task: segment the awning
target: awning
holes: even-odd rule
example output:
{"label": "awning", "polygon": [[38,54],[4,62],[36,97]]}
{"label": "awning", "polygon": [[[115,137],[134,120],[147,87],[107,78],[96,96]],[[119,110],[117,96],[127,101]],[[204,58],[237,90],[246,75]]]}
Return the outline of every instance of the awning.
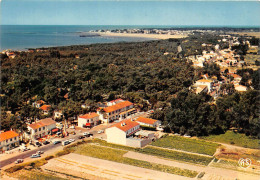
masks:
{"label": "awning", "polygon": [[90,123],[86,123],[86,126],[91,126],[91,124]]}
{"label": "awning", "polygon": [[60,130],[57,128],[51,130],[54,134],[54,132],[58,132]]}

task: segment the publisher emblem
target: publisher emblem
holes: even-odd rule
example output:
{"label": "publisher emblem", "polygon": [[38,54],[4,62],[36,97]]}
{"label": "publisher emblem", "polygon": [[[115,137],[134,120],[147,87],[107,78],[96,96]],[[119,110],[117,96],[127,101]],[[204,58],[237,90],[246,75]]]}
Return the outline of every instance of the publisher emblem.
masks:
{"label": "publisher emblem", "polygon": [[251,164],[251,159],[247,158],[246,159],[242,158],[240,158],[238,162],[239,166],[243,168],[248,168]]}

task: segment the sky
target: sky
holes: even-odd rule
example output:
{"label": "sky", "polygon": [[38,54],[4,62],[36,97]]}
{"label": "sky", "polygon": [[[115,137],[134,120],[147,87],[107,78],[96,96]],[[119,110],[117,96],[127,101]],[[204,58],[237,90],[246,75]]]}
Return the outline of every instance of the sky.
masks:
{"label": "sky", "polygon": [[131,1],[122,0],[115,1],[109,0],[105,1],[79,0],[1,0],[1,24],[20,25],[192,25],[215,26],[260,26],[260,1],[184,1],[159,1],[155,0],[147,1],[148,0],[141,1],[137,0]]}

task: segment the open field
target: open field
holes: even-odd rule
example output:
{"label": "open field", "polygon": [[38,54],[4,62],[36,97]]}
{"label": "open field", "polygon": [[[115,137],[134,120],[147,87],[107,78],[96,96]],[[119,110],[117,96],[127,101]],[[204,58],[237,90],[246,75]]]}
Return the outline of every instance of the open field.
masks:
{"label": "open field", "polygon": [[94,157],[98,158],[117,162],[131,165],[144,168],[160,171],[168,173],[175,174],[188,177],[195,177],[197,174],[197,172],[184,169],[177,168],[164,165],[151,163],[144,161],[137,160],[123,157],[123,155],[128,151],[122,150],[118,150],[110,148],[103,147],[97,146],[95,145],[86,144],[78,146],[75,150],[75,154],[76,153],[83,155]]}
{"label": "open field", "polygon": [[255,62],[258,61],[260,62],[260,55],[251,54],[247,54],[245,57],[245,60],[244,61],[248,64],[246,65],[250,65],[253,69],[258,68],[260,67],[258,66],[256,66]]}
{"label": "open field", "polygon": [[230,144],[234,145],[248,148],[259,149],[259,140],[257,139],[253,139],[249,137],[244,134],[236,133],[232,131],[228,131],[224,134],[216,135],[211,135],[206,137],[202,137],[202,139],[208,140],[216,142],[220,142],[228,144]]}
{"label": "open field", "polygon": [[[105,36],[122,37],[139,37],[144,38],[157,39],[161,39],[178,38],[184,38],[188,36],[185,35],[176,35],[160,34],[136,34],[132,33],[134,34],[128,33],[116,33],[108,32],[110,33],[106,32],[100,32],[98,34],[102,35],[100,36]],[[95,34],[97,34],[96,32]]]}
{"label": "open field", "polygon": [[53,175],[47,173],[43,173],[38,171],[27,171],[23,170],[22,172],[20,171],[18,175],[19,180],[66,180],[66,178],[64,178]]}
{"label": "open field", "polygon": [[215,153],[216,149],[219,145],[215,143],[208,142],[201,140],[190,139],[188,138],[176,136],[168,136],[163,138],[162,138],[152,143],[153,146],[157,146],[162,147],[175,149],[187,151],[197,153],[209,155],[213,156],[212,155]]}
{"label": "open field", "polygon": [[[72,153],[61,157],[50,160],[47,164],[42,167],[44,169],[50,171],[54,170],[63,174],[72,174],[70,175],[81,177],[85,179],[98,180],[106,178],[106,179],[127,180],[157,180],[163,179],[164,180],[173,180],[171,179],[185,180],[192,179],[187,177],[170,174],[166,172],[161,172],[157,170],[153,170],[146,168],[147,169],[126,164],[106,160],[78,154]],[[96,176],[96,178],[91,178],[87,176],[92,175]]]}
{"label": "open field", "polygon": [[242,36],[246,35],[251,36],[255,36],[256,38],[260,38],[260,32],[227,32],[231,34],[235,34],[244,35]]}
{"label": "open field", "polygon": [[147,148],[141,149],[140,149],[139,153],[140,152],[147,154],[153,155],[166,158],[175,160],[180,161],[186,162],[203,165],[208,165],[213,159],[213,158],[202,156],[191,154],[180,152],[179,152],[172,150],[164,150],[159,148],[153,147],[145,147]]}

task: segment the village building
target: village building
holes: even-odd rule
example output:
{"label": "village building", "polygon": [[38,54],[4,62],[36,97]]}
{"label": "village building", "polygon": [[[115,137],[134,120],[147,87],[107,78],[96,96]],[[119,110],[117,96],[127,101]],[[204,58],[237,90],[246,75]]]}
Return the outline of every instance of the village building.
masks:
{"label": "village building", "polygon": [[212,85],[213,81],[211,80],[203,79],[199,79],[201,80],[196,81],[195,86],[198,86],[196,87],[201,86],[205,86],[206,84],[207,88],[207,92],[210,92],[212,88]]}
{"label": "village building", "polygon": [[242,85],[235,85],[234,88],[235,86],[235,90],[237,90],[239,92],[243,92],[247,91],[247,87]]}
{"label": "village building", "polygon": [[107,106],[110,106],[115,105],[119,103],[125,101],[122,99],[114,99],[116,100],[109,101],[107,104]]}
{"label": "village building", "polygon": [[106,129],[107,141],[109,143],[119,144],[127,146],[136,147],[140,148],[143,147],[149,143],[154,139],[154,133],[143,131],[141,130],[140,125],[138,122],[132,119],[126,119],[119,122],[111,127]]}
{"label": "village building", "polygon": [[90,127],[95,126],[99,124],[100,124],[99,115],[97,113],[91,112],[93,113],[89,113],[78,117],[78,126],[81,127]]}
{"label": "village building", "polygon": [[136,111],[135,107],[134,109],[134,104],[128,101],[123,101],[114,105],[103,108],[99,108],[97,111],[97,115],[98,114],[100,119],[102,122],[103,123],[107,123],[112,122],[116,120],[120,120],[124,119],[128,116],[135,113]]}
{"label": "village building", "polygon": [[18,146],[19,146],[19,134],[14,131],[10,130],[11,131],[8,131],[0,133],[0,151],[4,151],[12,149]]}
{"label": "village building", "polygon": [[135,120],[137,122],[142,126],[157,127],[162,123],[158,120],[152,119],[150,118],[140,117]]}
{"label": "village building", "polygon": [[37,101],[32,103],[32,106],[38,108],[39,108],[46,103],[44,102],[46,101],[40,100]]}
{"label": "village building", "polygon": [[44,105],[39,108],[42,110],[42,111],[44,115],[48,115],[50,111],[51,107],[51,105]]}
{"label": "village building", "polygon": [[25,133],[25,138],[33,140],[35,140],[44,136],[49,135],[47,134],[52,134],[52,130],[55,130],[56,126],[56,121],[55,121],[50,118],[46,118],[38,121],[27,126],[29,133]]}
{"label": "village building", "polygon": [[62,110],[55,110],[54,113],[54,119],[59,119],[63,117],[63,115]]}

